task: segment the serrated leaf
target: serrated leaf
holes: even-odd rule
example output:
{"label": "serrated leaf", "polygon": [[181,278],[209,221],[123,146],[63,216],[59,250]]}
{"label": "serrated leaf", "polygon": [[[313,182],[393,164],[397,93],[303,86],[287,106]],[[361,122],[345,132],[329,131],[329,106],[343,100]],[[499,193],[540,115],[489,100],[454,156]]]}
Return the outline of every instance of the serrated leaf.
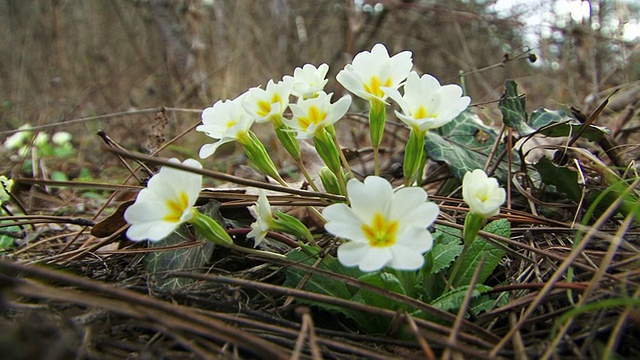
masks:
{"label": "serrated leaf", "polygon": [[474,314],[479,314],[507,304],[509,300],[508,296],[499,296],[497,299],[493,298],[489,295],[485,294],[475,298],[472,300],[470,306]]}
{"label": "serrated leaf", "polygon": [[[302,289],[308,291],[331,296],[344,299],[350,299],[353,295],[349,290],[346,284],[327,277],[314,274],[309,277]],[[299,248],[286,254],[287,258],[292,261],[310,266],[314,264],[317,258],[310,256]],[[286,278],[284,286],[295,288],[300,282],[306,273],[302,270],[291,267],[286,269]],[[331,256],[327,255],[318,266],[318,268],[335,272],[339,264],[336,259]]]}
{"label": "serrated leaf", "polygon": [[[462,180],[465,173],[485,166],[494,144],[498,139],[498,134],[491,128],[483,124],[479,118],[468,109],[459,115],[453,120],[440,128],[427,132],[425,145],[428,156],[432,160],[445,162],[454,176]],[[507,173],[507,162],[502,162],[499,166],[498,175]],[[514,151],[514,166],[519,166],[517,155]],[[503,151],[505,145],[499,145],[497,150],[498,154]]]}
{"label": "serrated leaf", "polygon": [[[544,108],[538,108],[531,113],[530,120],[530,125],[540,133],[547,136],[553,137],[570,136],[578,132],[584,125],[564,110],[551,110]],[[593,125],[589,125],[587,129],[582,133],[581,137],[588,140],[597,141],[610,132],[607,128]]]}
{"label": "serrated leaf", "polygon": [[[442,310],[447,311],[455,310],[459,309],[462,303],[469,288],[469,285],[465,285],[463,286],[457,287],[453,290],[439,297],[431,302],[431,306],[432,305]],[[476,284],[472,293],[472,299],[492,289],[491,287],[481,284]]]}
{"label": "serrated leaf", "polygon": [[525,107],[526,103],[525,95],[521,94],[518,94],[516,81],[511,80],[507,80],[505,84],[505,90],[499,102],[499,107],[503,116],[503,123],[508,126],[514,129],[522,136],[528,135],[536,131],[527,122],[527,115]]}
{"label": "serrated leaf", "polygon": [[578,173],[566,167],[559,167],[546,157],[542,157],[534,166],[539,173],[543,182],[548,185],[553,185],[561,192],[567,195],[571,199],[577,202],[582,198],[582,188],[578,182]]}
{"label": "serrated leaf", "polygon": [[[371,272],[373,273],[368,273],[358,278],[362,282],[373,285],[377,287],[405,295],[406,293],[399,279],[394,274],[385,272]],[[407,309],[406,305],[397,301],[393,300],[381,295],[365,290],[359,290],[361,295],[366,304],[391,310]]]}
{"label": "serrated leaf", "polygon": [[[504,255],[504,251],[488,242],[480,237],[476,238],[469,247],[458,272],[452,282],[456,288],[461,286],[468,285],[472,279],[473,275],[483,256],[486,254],[484,265],[479,274],[478,283],[483,283],[491,274],[497,266]],[[510,237],[510,225],[507,219],[500,219],[487,224],[483,230],[498,235],[505,237]]]}
{"label": "serrated leaf", "polygon": [[431,274],[437,274],[442,270],[449,267],[462,251],[463,247],[460,237],[456,238],[450,235],[447,235],[438,229],[434,235],[434,245],[431,250],[433,262],[433,265],[431,269]]}
{"label": "serrated leaf", "polygon": [[[144,260],[146,270],[151,274],[150,285],[158,291],[165,291],[169,292],[178,290],[192,283],[194,279],[171,277],[164,277],[168,274],[175,271],[199,269],[203,267],[210,259],[214,248],[214,244],[203,239],[195,238],[199,245],[169,250],[151,252],[145,255]],[[162,240],[155,242],[149,242],[149,247],[154,248],[172,246],[187,242],[195,241],[184,223],[177,228],[174,232]],[[219,203],[212,201],[201,209],[202,213],[213,218],[219,222],[223,221],[218,211]]]}

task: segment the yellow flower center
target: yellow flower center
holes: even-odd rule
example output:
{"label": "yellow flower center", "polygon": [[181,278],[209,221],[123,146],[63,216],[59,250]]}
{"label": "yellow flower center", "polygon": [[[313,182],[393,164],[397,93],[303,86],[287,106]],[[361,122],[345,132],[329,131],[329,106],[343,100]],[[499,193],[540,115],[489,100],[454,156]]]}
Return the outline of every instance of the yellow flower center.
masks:
{"label": "yellow flower center", "polygon": [[188,206],[189,201],[187,193],[183,191],[179,195],[177,199],[173,199],[167,200],[166,205],[169,211],[168,214],[163,217],[163,220],[170,222],[179,222],[185,210]]}
{"label": "yellow flower center", "polygon": [[238,124],[239,121],[235,120],[231,120],[226,123],[226,128],[229,129],[237,124]]}
{"label": "yellow flower center", "polygon": [[433,118],[437,117],[437,114],[430,114],[424,106],[420,106],[415,112],[413,115],[414,118],[417,119],[429,118]]}
{"label": "yellow flower center", "polygon": [[375,247],[385,247],[392,246],[397,240],[396,236],[399,229],[399,225],[398,221],[390,221],[381,214],[377,212],[373,217],[371,225],[367,224],[362,225],[362,229],[370,243],[370,246]]}
{"label": "yellow flower center", "polygon": [[259,102],[258,100],[258,107],[260,110],[258,111],[258,115],[261,116],[265,116],[269,114],[271,110],[271,103],[268,102],[264,100],[260,100]]}
{"label": "yellow flower center", "polygon": [[308,117],[302,117],[298,118],[298,122],[302,129],[308,129],[311,124],[315,124],[316,125],[322,122],[326,118],[327,114],[326,112],[320,109],[313,104],[308,110]]}
{"label": "yellow flower center", "polygon": [[383,84],[378,76],[372,76],[368,84],[364,84],[365,92],[369,93],[378,97],[382,97],[385,95],[381,89],[382,86],[389,87],[392,85],[392,80],[389,76]]}

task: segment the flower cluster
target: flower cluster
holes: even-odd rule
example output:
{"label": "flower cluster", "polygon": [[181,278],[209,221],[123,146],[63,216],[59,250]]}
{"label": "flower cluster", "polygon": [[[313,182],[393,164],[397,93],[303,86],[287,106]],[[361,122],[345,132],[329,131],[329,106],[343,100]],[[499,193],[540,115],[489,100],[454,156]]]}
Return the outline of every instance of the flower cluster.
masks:
{"label": "flower cluster", "polygon": [[[352,96],[345,95],[333,102],[333,93],[324,92],[329,67],[325,64],[318,66],[307,64],[278,81],[269,80],[264,88],[255,87],[235,98],[216,102],[202,112],[202,124],[195,129],[216,140],[201,147],[199,155],[203,159],[215,154],[221,145],[235,141],[242,145],[249,159],[262,171],[286,186],[264,146],[251,130],[254,123],[271,123],[281,144],[297,163],[312,186],[317,189],[302,165],[299,141],[312,140],[316,150],[326,166],[319,175],[327,192],[345,195],[347,202],[331,204],[322,211],[326,231],[345,241],[338,247],[338,259],[344,266],[357,266],[363,271],[374,271],[389,267],[400,270],[414,270],[424,266],[424,254],[432,248],[433,240],[428,228],[438,216],[439,207],[429,200],[424,188],[410,186],[420,179],[426,162],[424,139],[427,130],[446,125],[468,107],[470,100],[458,85],[441,85],[437,79],[428,74],[420,76],[412,70],[412,54],[407,50],[391,56],[384,45],[376,44],[371,50],[359,53],[336,77],[337,81],[352,94],[369,102],[370,137],[374,152],[376,175],[379,171],[377,153],[384,131],[388,99],[400,106],[395,115],[408,126],[411,134],[405,150],[405,187],[394,191],[389,181],[375,175],[366,177],[363,182],[353,178],[338,145],[334,124],[345,116],[352,103]],[[193,207],[201,187],[202,176],[164,166],[138,196],[136,203],[127,209],[124,217],[131,225],[127,233],[132,240],[158,240],[168,235],[180,224],[188,222],[204,233],[210,228],[210,240],[223,244],[231,242],[227,234],[214,222],[204,226],[205,217]],[[256,219],[248,235],[258,245],[274,230],[314,244],[313,236],[301,222],[291,216],[272,209],[265,194],[261,191],[256,204],[250,208]],[[201,165],[197,160],[189,159],[181,164],[199,169]],[[475,189],[470,196],[484,199]],[[487,213],[483,205],[478,205],[483,215]]]}

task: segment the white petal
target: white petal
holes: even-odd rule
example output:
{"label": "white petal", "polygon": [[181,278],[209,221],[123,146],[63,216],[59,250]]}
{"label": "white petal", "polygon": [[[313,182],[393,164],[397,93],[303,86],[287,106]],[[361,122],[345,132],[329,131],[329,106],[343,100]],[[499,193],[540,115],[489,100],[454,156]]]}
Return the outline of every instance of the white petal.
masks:
{"label": "white petal", "polygon": [[391,250],[393,256],[391,261],[386,265],[392,268],[399,270],[415,270],[419,269],[423,266],[424,262],[424,256],[419,252],[414,250],[414,249],[402,246],[394,246]]}
{"label": "white petal", "polygon": [[380,248],[370,247],[363,258],[361,260],[359,264],[359,268],[361,271],[368,272],[375,271],[379,270],[385,266],[393,259],[393,255],[391,251],[388,247]]}
{"label": "white petal", "polygon": [[355,179],[351,179],[347,185],[347,189],[351,202],[351,207],[355,215],[359,217],[364,222],[369,222],[376,213],[381,213],[386,216],[389,201],[393,193],[391,185],[387,180],[377,176],[369,176],[361,183]]}
{"label": "white petal", "polygon": [[346,242],[338,247],[337,254],[338,259],[343,266],[352,267],[358,265],[366,255],[369,248],[368,244],[359,243],[355,242]]}

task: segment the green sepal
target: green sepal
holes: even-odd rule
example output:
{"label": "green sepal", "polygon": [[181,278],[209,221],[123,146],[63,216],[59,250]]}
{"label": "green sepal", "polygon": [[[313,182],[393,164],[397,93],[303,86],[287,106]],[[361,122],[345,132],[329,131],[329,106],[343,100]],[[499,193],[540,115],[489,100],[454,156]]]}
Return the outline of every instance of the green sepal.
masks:
{"label": "green sepal", "polygon": [[192,209],[193,217],[188,221],[196,230],[199,235],[212,242],[215,244],[230,248],[233,245],[233,241],[222,225],[210,217],[203,214],[194,208]]}
{"label": "green sepal", "polygon": [[339,153],[337,147],[334,142],[325,129],[318,132],[314,138],[314,144],[317,152],[329,169],[337,176],[342,170],[340,162],[340,158]]}
{"label": "green sepal", "polygon": [[480,229],[482,229],[484,222],[486,218],[480,215],[470,212],[466,216],[465,220],[463,234],[463,238],[465,246],[470,246],[475,239]]}
{"label": "green sepal", "polygon": [[380,145],[384,132],[386,120],[386,110],[385,103],[380,101],[376,101],[372,100],[370,103],[369,121],[370,123],[370,135],[372,147],[376,148]]}
{"label": "green sepal", "polygon": [[267,175],[273,177],[271,178],[279,179],[280,177],[277,170],[266,149],[262,143],[253,132],[248,132],[249,138],[241,142],[245,150],[247,157],[262,171]]}
{"label": "green sepal", "polygon": [[405,179],[408,184],[413,183],[420,175],[419,173],[422,168],[422,159],[426,158],[425,143],[425,133],[413,130],[411,130],[409,139],[406,146],[405,151],[403,170]]}
{"label": "green sepal", "polygon": [[314,240],[312,235],[308,229],[301,221],[294,217],[280,211],[274,211],[274,215],[276,216],[273,220],[272,230],[277,232],[281,232],[292,235],[299,239],[305,239],[310,242],[313,242]]}
{"label": "green sepal", "polygon": [[295,132],[291,131],[291,129],[285,125],[280,126],[275,128],[276,135],[279,140],[287,152],[291,155],[294,160],[299,160],[301,157],[301,153],[299,143],[295,136]]}
{"label": "green sepal", "polygon": [[319,176],[326,192],[333,194],[340,195],[344,195],[342,191],[337,177],[329,168],[325,166],[326,167],[322,167],[319,173]]}

